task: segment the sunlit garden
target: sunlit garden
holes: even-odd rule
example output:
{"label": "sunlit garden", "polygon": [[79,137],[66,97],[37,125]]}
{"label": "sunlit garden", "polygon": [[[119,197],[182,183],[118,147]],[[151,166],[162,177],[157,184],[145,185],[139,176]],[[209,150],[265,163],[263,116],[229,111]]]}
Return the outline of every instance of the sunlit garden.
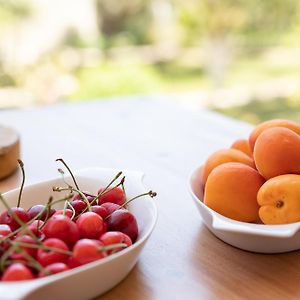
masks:
{"label": "sunlit garden", "polygon": [[82,1],[64,1],[64,5],[69,9],[60,10],[60,1],[45,2],[37,0],[23,1],[2,0],[0,8],[0,108],[15,107],[37,104],[43,105],[60,101],[82,101],[90,99],[105,99],[112,97],[151,94],[162,94],[185,105],[192,103],[193,107],[207,107],[253,123],[269,118],[281,116],[299,120],[296,111],[300,104],[300,77],[299,73],[300,61],[300,47],[298,38],[300,31],[300,4],[297,0],[279,1],[234,1],[228,0],[220,1],[142,0],[128,1],[112,0]]}

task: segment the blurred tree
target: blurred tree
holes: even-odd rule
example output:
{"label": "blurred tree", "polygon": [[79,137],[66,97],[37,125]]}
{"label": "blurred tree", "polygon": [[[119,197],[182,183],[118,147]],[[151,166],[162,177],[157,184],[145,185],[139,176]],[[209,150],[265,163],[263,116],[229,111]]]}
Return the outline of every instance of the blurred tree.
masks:
{"label": "blurred tree", "polygon": [[217,0],[192,0],[188,1],[182,0],[172,0],[176,3],[178,19],[184,29],[183,40],[183,45],[194,45],[200,42],[204,44],[206,69],[217,86],[222,84],[225,73],[229,66],[233,56],[233,44],[237,38],[247,46],[261,46],[267,43],[273,43],[284,33],[298,20],[299,4],[299,0],[288,0],[284,1],[280,0]]}
{"label": "blurred tree", "polygon": [[5,24],[21,19],[26,18],[31,15],[31,10],[30,1],[22,0],[0,0],[0,20],[1,24]]}
{"label": "blurred tree", "polygon": [[[0,37],[3,31],[5,33],[6,28],[10,26],[17,26],[19,21],[28,18],[31,14],[32,10],[30,5],[30,1],[22,0],[0,0]],[[12,70],[7,70],[3,63],[3,59],[1,56],[1,47],[0,50],[0,87],[7,86],[11,86],[17,84],[13,74]]]}
{"label": "blurred tree", "polygon": [[106,48],[120,44],[135,44],[135,45],[151,43],[149,32],[151,21],[149,7],[149,3],[152,0],[133,0],[129,1],[123,0],[96,0],[96,4],[99,28],[104,39],[104,45]]}
{"label": "blurred tree", "polygon": [[266,0],[262,1],[258,0],[253,0],[249,1],[245,0],[191,0],[187,1],[181,0],[173,0],[177,5],[178,19],[184,29],[189,42],[199,41],[199,37],[204,36],[216,37],[235,34],[248,34],[253,37],[256,36],[261,37],[265,40],[277,37],[281,34],[286,32],[298,19],[300,4],[298,0]]}

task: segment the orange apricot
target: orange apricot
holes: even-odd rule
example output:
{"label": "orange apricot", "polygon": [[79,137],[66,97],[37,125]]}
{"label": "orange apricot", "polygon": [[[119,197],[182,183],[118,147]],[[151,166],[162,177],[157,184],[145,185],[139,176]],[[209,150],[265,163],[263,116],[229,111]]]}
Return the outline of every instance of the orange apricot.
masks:
{"label": "orange apricot", "polygon": [[244,153],[251,157],[252,157],[252,152],[250,148],[249,141],[245,139],[239,139],[235,141],[231,146],[231,148],[236,149],[243,152]]}
{"label": "orange apricot", "polygon": [[259,124],[254,129],[251,133],[249,137],[249,142],[250,148],[253,153],[255,143],[259,135],[265,130],[269,128],[276,127],[284,127],[289,129],[300,135],[300,124],[297,123],[293,121],[284,119],[272,119]]}
{"label": "orange apricot", "polygon": [[244,153],[238,150],[234,149],[223,149],[218,151],[217,151],[210,156],[209,157],[206,161],[203,168],[203,183],[205,184],[206,181],[211,171],[216,167],[224,163],[231,162],[237,162],[245,164],[253,168],[255,168],[254,160]]}
{"label": "orange apricot", "polygon": [[257,196],[258,202],[260,206],[259,210],[259,214],[260,218],[264,224],[285,224],[300,221],[300,175],[290,174],[287,174],[279,176],[270,179],[263,184],[259,191]]}
{"label": "orange apricot", "polygon": [[282,127],[273,127],[265,130],[258,138],[255,144],[254,151],[254,158],[257,169],[266,180],[276,176],[286,174],[300,174],[300,135],[289,129]]}
{"label": "orange apricot", "polygon": [[265,181],[263,177],[254,169],[242,163],[225,163],[218,166],[209,174],[205,187],[204,196],[204,203],[213,210],[229,218],[240,221],[247,222],[255,222],[259,220],[258,212],[259,208],[257,201],[257,192]]}

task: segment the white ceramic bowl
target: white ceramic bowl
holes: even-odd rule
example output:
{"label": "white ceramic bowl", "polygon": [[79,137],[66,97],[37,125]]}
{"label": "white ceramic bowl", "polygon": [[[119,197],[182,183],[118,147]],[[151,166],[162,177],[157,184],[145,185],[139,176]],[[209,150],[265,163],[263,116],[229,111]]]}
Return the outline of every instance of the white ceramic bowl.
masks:
{"label": "white ceramic bowl", "polygon": [[282,253],[300,249],[300,222],[282,225],[274,225],[254,224],[236,221],[223,216],[206,206],[203,202],[203,183],[201,180],[202,167],[198,167],[191,175],[189,181],[189,190],[196,206],[207,228],[216,236],[225,242],[240,249],[261,253]]}
{"label": "white ceramic bowl", "polygon": [[[108,257],[71,270],[43,278],[20,282],[16,282],[6,283],[0,282],[0,299],[14,299],[39,300],[62,299],[67,300],[86,299],[90,299],[100,295],[107,291],[119,283],[132,269],[136,263],[139,255],[147,240],[153,231],[157,218],[157,210],[153,199],[147,196],[132,202],[129,205],[129,209],[136,217],[139,229],[139,235],[137,241],[130,247]],[[64,186],[61,178],[56,178],[31,185],[25,187],[22,199],[22,207],[28,208],[39,203],[46,203],[51,193],[57,199],[62,197],[63,193],[52,192],[52,186]],[[110,181],[118,172],[118,170],[95,168],[90,168],[75,173],[80,188],[84,190],[96,193],[99,187],[107,185]],[[126,178],[125,186],[126,188],[126,193],[129,198],[144,193],[146,189],[142,183],[143,173],[132,171],[124,171]],[[18,190],[14,190],[4,194],[11,206],[16,204],[16,199],[18,194]],[[70,183],[70,178],[66,177]]]}

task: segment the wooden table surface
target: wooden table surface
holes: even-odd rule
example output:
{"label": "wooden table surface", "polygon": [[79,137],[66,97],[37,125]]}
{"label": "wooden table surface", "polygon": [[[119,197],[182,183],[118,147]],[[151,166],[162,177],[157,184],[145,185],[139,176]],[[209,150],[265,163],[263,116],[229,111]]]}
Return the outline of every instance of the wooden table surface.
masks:
{"label": "wooden table surface", "polygon": [[[12,126],[21,133],[22,158],[26,166],[27,184],[56,174],[57,165],[54,160],[62,156],[74,169],[95,166],[142,170],[146,173],[145,183],[150,188],[158,192],[156,200],[159,212],[159,219],[157,225],[136,266],[126,279],[99,299],[141,299],[145,300],[192,299],[300,299],[300,251],[278,255],[266,255],[249,253],[230,246],[217,239],[205,228],[188,193],[187,182],[189,173],[197,166],[201,164],[212,151],[229,146],[234,139],[246,137],[251,130],[251,126],[205,110],[191,111],[169,101],[156,97],[145,97],[141,98],[67,104],[18,110],[0,110],[0,123]],[[0,191],[3,192],[19,185],[21,175],[17,172],[12,177],[0,182]]]}

